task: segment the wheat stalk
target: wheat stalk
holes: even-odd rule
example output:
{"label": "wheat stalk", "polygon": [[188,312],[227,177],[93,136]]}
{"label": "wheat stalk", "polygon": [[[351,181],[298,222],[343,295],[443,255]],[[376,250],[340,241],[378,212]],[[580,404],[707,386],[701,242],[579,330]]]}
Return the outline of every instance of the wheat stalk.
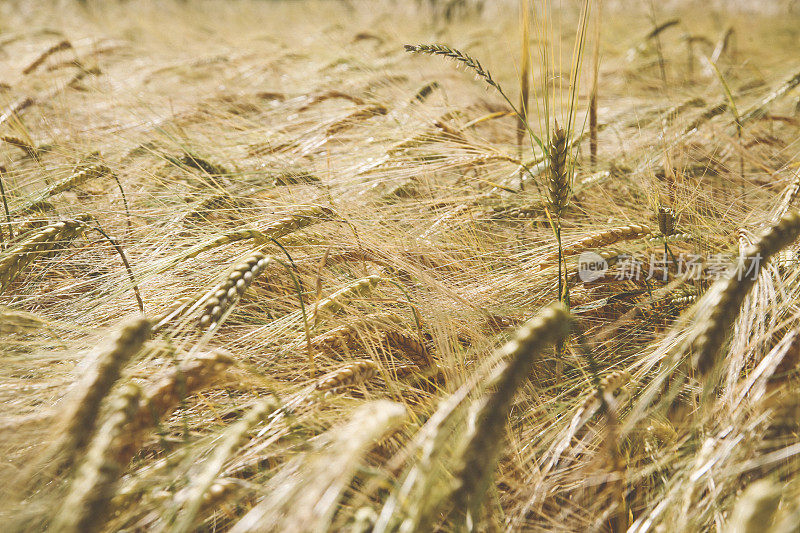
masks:
{"label": "wheat stalk", "polygon": [[196,356],[179,364],[176,368],[168,372],[156,383],[146,387],[135,414],[128,425],[124,436],[117,447],[117,462],[125,464],[136,454],[147,431],[178,406],[183,399],[206,387],[221,375],[235,360],[229,355],[219,349],[210,353]]}

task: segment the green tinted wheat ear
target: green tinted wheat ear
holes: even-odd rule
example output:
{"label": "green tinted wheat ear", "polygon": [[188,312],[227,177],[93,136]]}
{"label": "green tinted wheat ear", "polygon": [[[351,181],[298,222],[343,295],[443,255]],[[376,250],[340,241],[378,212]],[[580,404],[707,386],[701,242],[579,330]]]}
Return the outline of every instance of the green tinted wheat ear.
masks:
{"label": "green tinted wheat ear", "polygon": [[467,513],[467,520],[476,523],[482,501],[485,496],[497,462],[508,415],[517,391],[527,380],[541,352],[549,345],[563,340],[569,332],[571,320],[565,308],[559,304],[545,309],[519,329],[514,338],[499,350],[498,356],[508,361],[493,381],[494,391],[483,400],[476,417],[475,425],[470,432],[460,455],[460,466],[456,473],[456,484],[452,496],[452,502],[458,513]]}
{"label": "green tinted wheat ear", "polygon": [[260,252],[256,252],[234,268],[226,280],[218,285],[210,296],[203,302],[204,308],[199,320],[200,327],[209,329],[215,327],[221,318],[236,302],[253,282],[263,271],[269,263],[270,259]]}
{"label": "green tinted wheat ear", "polygon": [[710,309],[708,316],[699,324],[700,330],[692,345],[694,365],[704,375],[714,368],[717,362],[717,356],[724,342],[727,333],[739,314],[743,301],[755,283],[759,273],[769,259],[797,239],[800,234],[800,212],[795,211],[787,214],[763,235],[760,240],[743,251],[734,270],[729,277],[718,280],[708,291],[705,308]]}
{"label": "green tinted wheat ear", "polygon": [[569,201],[570,190],[569,175],[567,165],[567,135],[564,129],[560,128],[556,128],[552,137],[548,152],[549,168],[550,173],[548,183],[548,203],[554,217],[560,217],[566,208]]}
{"label": "green tinted wheat ear", "polygon": [[403,45],[407,52],[435,55],[446,57],[454,60],[464,65],[485,81],[490,85],[500,90],[499,86],[492,77],[490,73],[482,66],[478,60],[461,51],[449,47],[445,45],[436,44],[428,45],[424,44],[414,45],[407,45]]}
{"label": "green tinted wheat ear", "polygon": [[126,424],[132,419],[138,407],[140,390],[137,386],[130,384],[125,387],[112,403],[108,417],[92,441],[85,458],[70,485],[69,491],[49,530],[60,533],[79,533],[99,531],[103,528],[111,500],[114,495],[119,478],[126,465],[117,461],[114,453],[124,435]]}

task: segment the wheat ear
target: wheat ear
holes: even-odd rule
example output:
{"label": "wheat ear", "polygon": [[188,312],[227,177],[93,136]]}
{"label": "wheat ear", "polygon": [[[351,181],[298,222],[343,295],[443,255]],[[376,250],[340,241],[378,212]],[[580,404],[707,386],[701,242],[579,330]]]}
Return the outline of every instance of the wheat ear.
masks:
{"label": "wheat ear", "polygon": [[50,225],[36,232],[20,243],[0,254],[0,291],[6,288],[11,281],[24,269],[31,264],[38,258],[54,250],[59,244],[68,242],[77,237],[89,227],[85,224],[89,217],[79,217],[78,219],[63,221]]}
{"label": "wheat ear", "polygon": [[150,336],[150,323],[146,319],[136,318],[124,324],[105,347],[96,354],[92,365],[85,373],[67,398],[61,425],[58,432],[59,436],[47,449],[40,464],[54,471],[72,464],[92,437],[100,407],[102,402],[118,379],[125,364],[136,355]]}
{"label": "wheat ear", "polygon": [[178,520],[172,531],[179,533],[189,531],[194,525],[196,516],[203,504],[206,495],[212,487],[224,465],[231,455],[242,443],[249,431],[265,418],[277,409],[280,405],[273,399],[260,401],[245,414],[240,421],[234,424],[227,430],[198,475],[193,477],[183,506],[185,510]]}
{"label": "wheat ear", "polygon": [[136,385],[128,384],[111,405],[109,416],[92,441],[85,458],[77,472],[63,503],[49,529],[59,533],[89,533],[101,530],[107,516],[110,502],[115,493],[118,480],[126,465],[116,460],[115,453],[120,440],[124,438],[124,428],[134,415],[138,406],[140,390]]}
{"label": "wheat ear", "polygon": [[412,362],[421,368],[425,368],[430,367],[433,363],[430,353],[424,343],[420,341],[417,337],[395,329],[385,331],[384,335],[388,344],[398,350]]}
{"label": "wheat ear", "polygon": [[496,81],[492,78],[491,73],[482,66],[478,60],[459,50],[451,48],[445,45],[436,44],[428,45],[425,44],[413,45],[404,45],[406,52],[443,56],[454,60],[464,65],[489,84],[499,90],[500,88]]}
{"label": "wheat ear", "polygon": [[204,252],[230,243],[252,239],[259,243],[278,238],[316,223],[332,219],[336,214],[329,208],[321,206],[314,206],[284,217],[257,230],[253,229],[241,230],[217,237],[212,240],[193,247],[182,254],[174,263],[194,257]]}
{"label": "wheat ear", "polygon": [[234,268],[226,280],[213,289],[212,295],[203,301],[204,309],[199,320],[200,327],[211,329],[217,326],[223,315],[234,306],[237,301],[252,283],[264,270],[268,265],[271,259],[260,252],[256,252]]}
{"label": "wheat ear", "polygon": [[[563,255],[568,256],[576,255],[587,250],[608,246],[617,243],[631,240],[651,234],[652,232],[647,226],[641,225],[629,225],[593,233],[576,242],[564,246]],[[559,256],[555,253],[549,255],[544,259],[548,261],[556,259]]]}
{"label": "wheat ear", "polygon": [[117,460],[124,465],[135,455],[146,432],[152,427],[158,424],[160,420],[178,406],[182,399],[206,387],[216,379],[230,366],[234,363],[234,359],[226,353],[219,350],[207,354],[200,355],[179,364],[177,368],[170,371],[156,383],[146,388],[136,413],[127,427],[125,437],[121,440],[117,450]]}
{"label": "wheat ear", "polygon": [[72,44],[68,41],[64,40],[52,46],[46,50],[31,63],[22,70],[23,75],[27,75],[30,74],[40,66],[52,55],[60,51],[72,48]]}
{"label": "wheat ear", "polygon": [[556,128],[552,137],[548,153],[549,169],[550,173],[548,183],[548,203],[554,217],[560,217],[567,206],[569,200],[570,190],[569,175],[567,167],[567,135],[564,129],[560,128]]}
{"label": "wheat ear", "polygon": [[378,372],[378,365],[371,361],[364,360],[362,361],[356,361],[330,372],[319,378],[315,386],[316,390],[323,391],[327,391],[357,385],[370,379]]}
{"label": "wheat ear", "polygon": [[22,150],[30,157],[34,159],[38,159],[39,155],[39,151],[36,147],[22,139],[16,137],[8,136],[1,136],[0,141],[4,142]]}
{"label": "wheat ear", "polygon": [[709,296],[704,301],[710,309],[709,316],[700,324],[701,330],[692,344],[694,355],[694,364],[701,374],[706,374],[717,364],[717,355],[728,331],[738,315],[743,301],[755,283],[761,269],[770,258],[795,240],[800,232],[800,212],[794,211],[787,214],[763,235],[755,245],[749,246],[740,257],[734,271],[725,279],[718,280],[708,291]]}
{"label": "wheat ear", "polygon": [[468,519],[477,520],[481,502],[487,491],[489,482],[496,465],[506,421],[516,392],[528,378],[540,353],[549,345],[563,340],[570,330],[571,320],[563,306],[557,304],[545,309],[519,329],[512,340],[500,349],[498,356],[508,360],[494,381],[495,389],[483,402],[477,414],[474,428],[470,433],[460,455],[460,466],[455,475],[456,481],[451,500],[458,512],[467,514]]}
{"label": "wheat ear", "polygon": [[319,316],[328,313],[332,313],[342,309],[344,301],[352,297],[365,294],[369,292],[377,286],[381,279],[379,276],[373,275],[358,280],[345,287],[334,292],[330,296],[319,301],[313,310],[309,315],[308,320],[309,324],[316,324]]}
{"label": "wheat ear", "polygon": [[50,197],[82,184],[91,179],[114,173],[108,166],[100,164],[92,164],[94,165],[83,166],[69,176],[53,184],[40,193],[35,197],[11,212],[12,215],[22,215],[37,209],[39,205]]}

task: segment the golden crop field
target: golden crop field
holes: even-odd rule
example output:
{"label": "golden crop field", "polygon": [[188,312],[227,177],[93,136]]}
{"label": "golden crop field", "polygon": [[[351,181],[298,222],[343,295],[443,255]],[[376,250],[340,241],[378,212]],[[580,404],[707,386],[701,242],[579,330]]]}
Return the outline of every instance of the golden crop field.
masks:
{"label": "golden crop field", "polygon": [[323,532],[537,531],[786,533],[800,531],[800,7],[796,1],[426,0],[107,0],[5,0],[0,12],[0,530],[74,532]]}

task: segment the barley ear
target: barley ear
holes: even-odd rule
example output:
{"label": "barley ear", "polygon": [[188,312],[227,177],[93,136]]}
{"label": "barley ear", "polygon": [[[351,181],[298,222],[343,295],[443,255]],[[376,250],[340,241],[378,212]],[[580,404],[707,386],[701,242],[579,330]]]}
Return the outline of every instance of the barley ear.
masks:
{"label": "barley ear", "polygon": [[460,466],[456,474],[456,486],[452,495],[452,502],[459,513],[464,513],[467,521],[477,521],[481,504],[497,462],[507,418],[516,393],[528,378],[539,355],[548,345],[561,341],[568,335],[571,325],[570,316],[562,305],[557,304],[545,309],[519,329],[514,338],[500,349],[499,355],[508,360],[495,381],[495,390],[484,399],[477,414],[474,429],[468,436],[460,456]]}
{"label": "barley ear", "polygon": [[569,201],[570,191],[569,175],[567,167],[567,135],[564,129],[557,127],[554,132],[548,152],[549,167],[550,173],[548,183],[548,190],[549,196],[548,200],[550,208],[554,216],[560,217],[567,206]]}
{"label": "barley ear", "polygon": [[701,374],[705,375],[715,367],[718,355],[731,326],[738,316],[743,302],[756,280],[761,269],[771,257],[790,244],[800,235],[800,212],[794,211],[788,213],[775,225],[767,231],[755,245],[749,247],[739,259],[735,268],[729,276],[718,281],[709,289],[706,301],[710,309],[708,317],[700,324],[701,330],[693,343],[694,364]]}
{"label": "barley ear", "polygon": [[53,523],[49,529],[59,533],[78,533],[100,531],[104,525],[110,502],[115,492],[117,483],[125,465],[115,460],[115,450],[127,424],[135,414],[138,407],[140,390],[137,386],[131,384],[126,386],[111,405],[110,414],[91,443],[85,459],[78,470],[67,495]]}
{"label": "barley ear", "polygon": [[46,456],[57,461],[50,468],[70,465],[86,446],[94,433],[96,422],[102,402],[118,379],[124,366],[141,348],[150,336],[150,322],[143,318],[136,318],[126,323],[113,338],[107,347],[99,351],[92,366],[85,373],[69,397],[66,412],[62,418],[64,422],[58,439],[51,446]]}

